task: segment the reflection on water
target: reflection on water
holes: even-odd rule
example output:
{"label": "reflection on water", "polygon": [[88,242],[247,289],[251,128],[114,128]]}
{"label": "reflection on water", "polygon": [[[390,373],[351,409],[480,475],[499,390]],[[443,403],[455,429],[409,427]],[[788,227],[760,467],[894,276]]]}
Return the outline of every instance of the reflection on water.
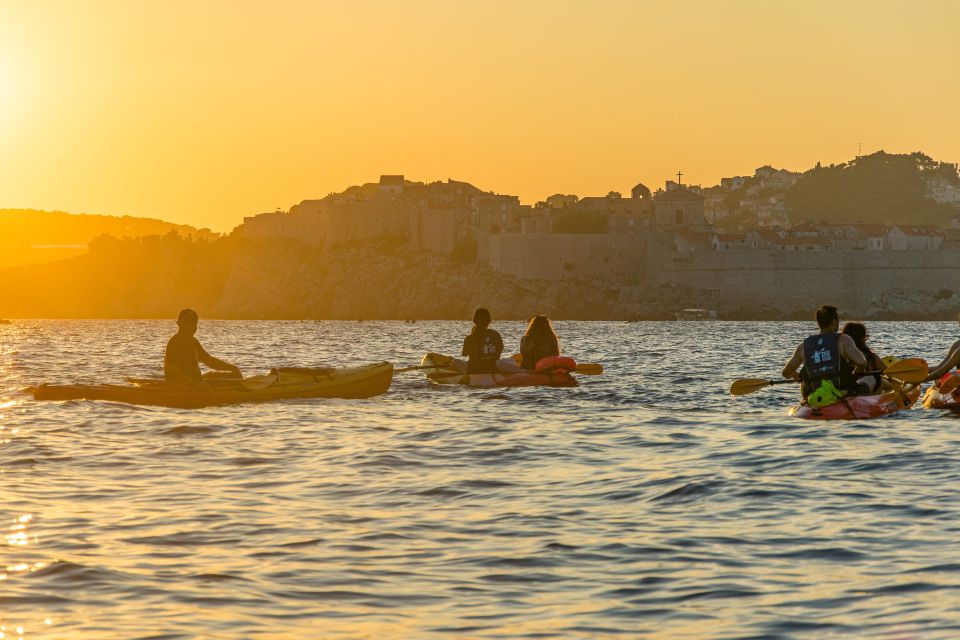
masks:
{"label": "reflection on water", "polygon": [[[310,400],[188,411],[85,402],[33,403],[20,392],[43,381],[120,382],[124,377],[157,375],[172,321],[21,321],[0,327],[0,526],[7,544],[0,546],[0,637],[412,637],[594,637],[649,635],[673,638],[876,636],[942,638],[955,637],[960,578],[957,481],[959,438],[953,416],[916,410],[871,422],[807,424],[784,417],[795,390],[774,388],[733,400],[725,392],[734,378],[775,376],[808,326],[800,323],[557,323],[565,346],[579,360],[603,362],[605,375],[581,378],[580,388],[483,390],[430,386],[419,372],[398,375],[388,395],[368,400]],[[254,375],[275,366],[321,366],[383,360],[413,365],[425,351],[456,352],[470,323],[201,322],[200,337],[208,349]],[[870,323],[875,351],[938,359],[955,338],[955,324]],[[495,323],[510,347],[518,343],[522,323]]]}

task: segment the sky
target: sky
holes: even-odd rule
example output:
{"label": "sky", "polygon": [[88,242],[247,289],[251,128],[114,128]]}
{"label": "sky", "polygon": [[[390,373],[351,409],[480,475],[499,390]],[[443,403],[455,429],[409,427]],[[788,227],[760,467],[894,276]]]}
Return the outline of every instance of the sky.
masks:
{"label": "sky", "polygon": [[626,193],[639,181],[655,189],[682,170],[684,183],[714,185],[724,176],[748,174],[765,163],[794,170],[849,160],[858,153],[923,151],[941,161],[960,162],[960,129],[957,125],[960,3],[952,0],[763,2],[753,0],[662,2],[615,0],[429,0],[275,1],[0,0],[0,207],[151,216],[226,232],[250,216],[397,173],[418,181],[458,179],[532,203],[556,192],[601,196],[612,189]]}

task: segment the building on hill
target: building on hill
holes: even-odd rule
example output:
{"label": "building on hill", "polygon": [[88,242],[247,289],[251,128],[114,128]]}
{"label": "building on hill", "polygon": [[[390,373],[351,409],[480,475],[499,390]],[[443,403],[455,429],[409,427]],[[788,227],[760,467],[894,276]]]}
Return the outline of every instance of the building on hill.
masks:
{"label": "building on hill", "polygon": [[468,235],[468,226],[472,212],[466,208],[456,209],[436,209],[417,207],[411,209],[409,217],[410,227],[410,243],[413,249],[448,255],[452,253],[458,242]]}
{"label": "building on hill", "polygon": [[545,202],[550,208],[557,209],[565,208],[573,206],[578,202],[578,196],[571,194],[555,194],[546,198]]}
{"label": "building on hill", "polygon": [[708,232],[681,227],[675,230],[673,234],[673,250],[677,253],[686,253],[709,250],[711,247],[712,234]]}
{"label": "building on hill", "polygon": [[755,170],[754,176],[757,181],[757,188],[762,189],[771,188],[779,190],[784,190],[792,186],[797,182],[803,173],[789,171],[785,169],[776,169],[769,165],[766,165]]}
{"label": "building on hill", "polygon": [[492,232],[517,231],[520,229],[521,208],[518,196],[501,195],[484,193],[470,197],[470,223],[476,226]]}
{"label": "building on hill", "polygon": [[658,192],[654,197],[655,223],[660,226],[668,226],[705,227],[707,224],[704,211],[704,197],[700,194],[682,187]]}
{"label": "building on hill", "polygon": [[742,188],[746,182],[750,179],[748,176],[735,176],[733,177],[721,178],[720,186],[723,190],[730,191]]}
{"label": "building on hill", "polygon": [[888,230],[887,235],[888,246],[892,250],[936,250],[942,247],[945,237],[943,230],[934,227],[911,225],[895,225]]}
{"label": "building on hill", "polygon": [[652,200],[652,194],[651,190],[642,183],[639,183],[631,189],[631,198],[636,199],[643,199]]}
{"label": "building on hill", "polygon": [[710,241],[711,247],[715,251],[723,251],[740,250],[748,248],[748,234],[713,233]]}
{"label": "building on hill", "polygon": [[403,195],[404,190],[404,175],[381,175],[378,186],[380,193],[395,196]]}
{"label": "building on hill", "polygon": [[250,238],[271,239],[294,239],[312,246],[319,246],[324,244],[329,228],[329,218],[318,209],[314,207],[296,213],[279,210],[246,217],[241,225],[237,229],[241,236]]}
{"label": "building on hill", "polygon": [[700,185],[686,185],[670,180],[665,182],[665,191],[670,192],[676,190],[685,190],[700,194],[704,191]]}
{"label": "building on hill", "polygon": [[938,202],[960,206],[960,182],[941,176],[934,176],[926,180],[926,195]]}
{"label": "building on hill", "polygon": [[773,248],[780,251],[823,251],[832,250],[836,247],[833,238],[798,236],[789,236],[779,239],[773,243]]}

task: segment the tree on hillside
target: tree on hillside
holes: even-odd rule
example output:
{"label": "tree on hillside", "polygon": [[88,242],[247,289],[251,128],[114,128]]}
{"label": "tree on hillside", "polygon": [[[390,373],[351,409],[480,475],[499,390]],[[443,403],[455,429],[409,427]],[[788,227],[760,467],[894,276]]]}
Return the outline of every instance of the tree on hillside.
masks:
{"label": "tree on hillside", "polygon": [[807,220],[825,220],[834,222],[891,224],[910,222],[925,224],[945,225],[950,217],[958,213],[953,206],[938,203],[926,196],[926,179],[935,176],[957,176],[954,165],[938,162],[919,152],[908,154],[890,154],[880,151],[871,155],[859,157],[847,163],[825,167],[820,166],[808,171],[786,192],[786,201],[792,223]]}

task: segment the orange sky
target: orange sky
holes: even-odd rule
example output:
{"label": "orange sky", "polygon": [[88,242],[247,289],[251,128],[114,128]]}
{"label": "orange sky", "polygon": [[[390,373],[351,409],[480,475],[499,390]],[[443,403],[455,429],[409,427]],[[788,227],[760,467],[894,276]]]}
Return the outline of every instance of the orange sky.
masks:
{"label": "orange sky", "polygon": [[557,191],[597,196],[613,189],[626,191],[639,180],[654,188],[682,168],[685,182],[709,184],[767,163],[796,170],[852,158],[860,141],[865,152],[922,150],[940,160],[960,161],[959,3],[950,0],[837,2],[570,0],[229,2],[7,1],[0,4],[0,206],[153,216],[228,231],[246,215],[289,205],[394,172],[415,180],[460,179],[532,202]]}

